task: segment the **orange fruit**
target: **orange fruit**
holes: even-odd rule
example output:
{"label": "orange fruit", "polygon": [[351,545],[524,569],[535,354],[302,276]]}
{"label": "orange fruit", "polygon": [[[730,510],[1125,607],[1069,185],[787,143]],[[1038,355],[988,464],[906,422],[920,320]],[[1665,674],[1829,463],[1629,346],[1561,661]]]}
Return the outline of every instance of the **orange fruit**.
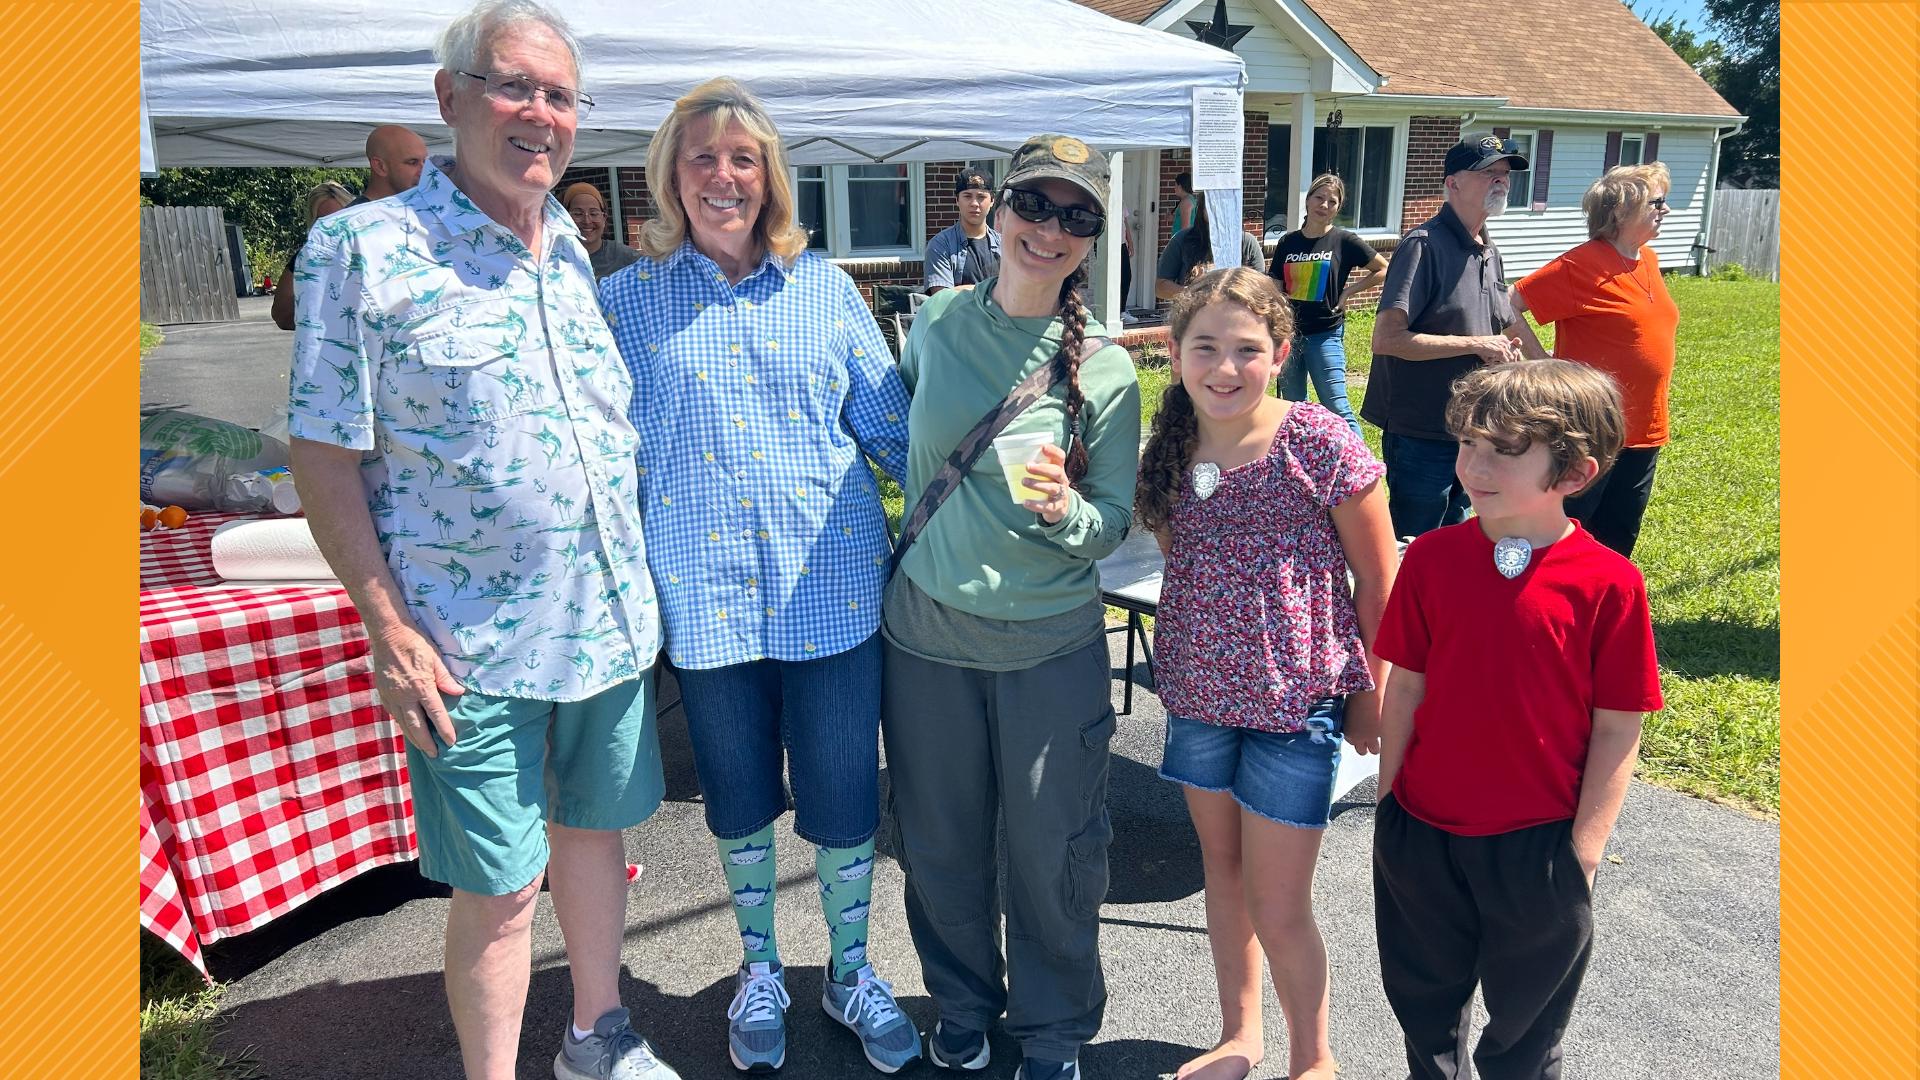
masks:
{"label": "orange fruit", "polygon": [[158,521],[159,513],[158,509],[148,506],[142,506],[140,513],[141,527],[143,531],[150,531],[155,527]]}
{"label": "orange fruit", "polygon": [[176,505],[170,505],[160,511],[158,515],[158,520],[160,525],[167,528],[179,528],[185,524],[189,515],[185,509]]}

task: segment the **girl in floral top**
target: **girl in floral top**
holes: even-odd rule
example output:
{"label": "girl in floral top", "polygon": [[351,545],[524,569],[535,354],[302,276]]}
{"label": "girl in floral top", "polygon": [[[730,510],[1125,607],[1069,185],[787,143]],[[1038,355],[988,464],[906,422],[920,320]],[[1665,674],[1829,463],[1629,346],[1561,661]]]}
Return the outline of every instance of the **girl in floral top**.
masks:
{"label": "girl in floral top", "polygon": [[1136,494],[1137,520],[1158,537],[1167,560],[1156,629],[1156,676],[1169,721],[1161,775],[1184,786],[1204,858],[1208,929],[1222,1005],[1222,1036],[1216,1048],[1182,1067],[1178,1076],[1245,1077],[1263,1055],[1260,980],[1263,951],[1288,1025],[1289,1077],[1332,1078],[1335,1067],[1328,1036],[1329,964],[1311,907],[1312,880],[1339,760],[1341,735],[1361,754],[1378,751],[1379,686],[1386,672],[1370,648],[1391,588],[1396,551],[1379,479],[1385,470],[1341,417],[1317,405],[1266,396],[1293,336],[1292,310],[1266,275],[1236,267],[1209,273],[1179,294],[1171,310],[1172,375],[1143,457]]}

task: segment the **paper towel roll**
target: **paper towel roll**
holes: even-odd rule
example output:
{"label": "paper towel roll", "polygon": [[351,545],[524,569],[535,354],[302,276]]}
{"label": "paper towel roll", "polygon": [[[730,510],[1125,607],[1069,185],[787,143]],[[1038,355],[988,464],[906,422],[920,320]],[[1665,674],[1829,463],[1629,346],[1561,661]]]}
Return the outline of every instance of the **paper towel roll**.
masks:
{"label": "paper towel roll", "polygon": [[314,541],[307,521],[302,517],[231,522],[219,527],[211,538],[211,553],[214,567],[223,579],[241,581],[304,579],[337,580]]}

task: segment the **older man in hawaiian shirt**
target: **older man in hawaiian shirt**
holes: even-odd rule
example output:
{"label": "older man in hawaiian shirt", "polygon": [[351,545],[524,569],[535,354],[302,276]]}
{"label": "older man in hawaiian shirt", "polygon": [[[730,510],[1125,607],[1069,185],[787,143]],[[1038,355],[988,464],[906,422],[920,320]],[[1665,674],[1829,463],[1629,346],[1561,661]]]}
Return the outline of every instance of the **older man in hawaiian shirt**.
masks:
{"label": "older man in hawaiian shirt", "polygon": [[572,962],[573,1023],[554,1066],[560,1078],[671,1078],[621,1009],[617,984],[625,920],[625,860],[619,831],[649,817],[664,794],[651,681],[660,633],[636,498],[630,378],[598,310],[587,253],[569,216],[547,193],[569,160],[576,124],[592,103],[579,89],[578,48],[561,19],[528,0],[488,0],[449,27],[436,52],[440,111],[455,133],[455,157],[431,159],[413,191],[333,216],[304,248],[290,410],[294,469],[316,538],[366,622],[377,692],[407,738],[422,874],[453,886],[446,936],[446,987],[468,1077],[512,1077],[530,968],[530,919],[545,874]]}

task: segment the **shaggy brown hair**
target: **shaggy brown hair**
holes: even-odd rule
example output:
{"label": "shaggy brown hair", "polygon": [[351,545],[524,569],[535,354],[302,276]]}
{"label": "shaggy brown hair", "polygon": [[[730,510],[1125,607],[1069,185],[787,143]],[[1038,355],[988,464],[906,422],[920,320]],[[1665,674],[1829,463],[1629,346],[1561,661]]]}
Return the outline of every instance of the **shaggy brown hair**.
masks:
{"label": "shaggy brown hair", "polygon": [[1457,438],[1485,439],[1507,450],[1523,452],[1537,441],[1547,447],[1552,461],[1549,485],[1560,482],[1583,459],[1592,459],[1599,465],[1594,480],[1605,474],[1617,457],[1624,440],[1623,406],[1619,388],[1610,376],[1588,365],[1557,359],[1513,361],[1476,368],[1455,381],[1445,417],[1447,430]]}

